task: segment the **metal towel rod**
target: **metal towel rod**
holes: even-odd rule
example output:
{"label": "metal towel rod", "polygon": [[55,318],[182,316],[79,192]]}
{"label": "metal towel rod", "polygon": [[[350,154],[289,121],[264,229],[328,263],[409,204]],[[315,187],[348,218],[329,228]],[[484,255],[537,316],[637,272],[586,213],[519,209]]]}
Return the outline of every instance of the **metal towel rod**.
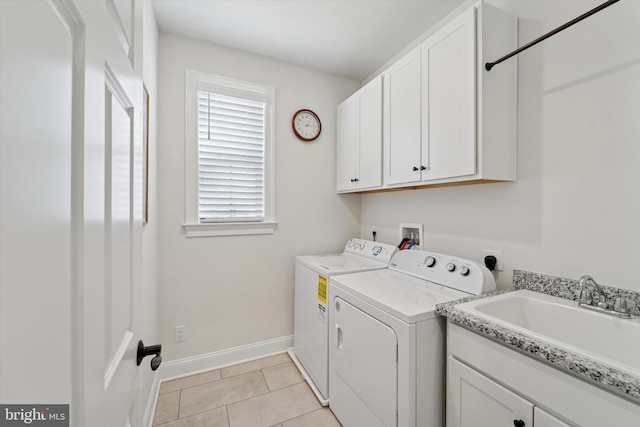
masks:
{"label": "metal towel rod", "polygon": [[550,37],[577,23],[611,5],[619,1],[620,0],[609,0],[601,5],[568,22],[521,47],[508,54],[493,62],[487,62],[485,65],[485,70],[490,71],[496,65],[520,53],[525,50]]}

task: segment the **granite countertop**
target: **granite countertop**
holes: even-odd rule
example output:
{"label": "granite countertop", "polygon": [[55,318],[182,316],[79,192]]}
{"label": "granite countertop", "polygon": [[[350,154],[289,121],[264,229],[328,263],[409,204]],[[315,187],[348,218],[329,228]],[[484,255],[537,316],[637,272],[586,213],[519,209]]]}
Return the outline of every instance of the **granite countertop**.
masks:
{"label": "granite countertop", "polygon": [[[489,293],[440,304],[436,305],[436,312],[456,323],[523,353],[535,359],[548,364],[603,387],[630,400],[640,403],[640,377],[629,374],[610,367],[600,362],[596,359],[573,353],[550,343],[496,324],[482,318],[456,308],[457,305],[470,301],[515,291],[519,289],[527,289],[568,299],[574,299],[571,289],[575,289],[577,281],[518,270],[514,270],[514,287]],[[640,294],[634,292],[607,287],[607,293],[616,294],[620,293],[640,301]]]}

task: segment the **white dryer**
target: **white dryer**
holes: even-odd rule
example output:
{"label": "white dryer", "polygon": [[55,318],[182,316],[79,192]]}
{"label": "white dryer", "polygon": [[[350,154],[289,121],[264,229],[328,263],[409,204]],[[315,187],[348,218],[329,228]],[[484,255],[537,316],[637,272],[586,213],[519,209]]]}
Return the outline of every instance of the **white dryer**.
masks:
{"label": "white dryer", "polygon": [[444,425],[444,394],[446,321],[434,312],[436,304],[495,290],[495,280],[486,267],[474,262],[431,252],[407,250],[395,253],[387,269],[332,277],[329,284],[330,353],[330,367],[331,409],[344,427],[440,427]]}
{"label": "white dryer", "polygon": [[343,253],[339,254],[300,256],[296,257],[295,277],[294,332],[294,346],[288,350],[292,359],[322,404],[326,407],[329,398],[328,349],[329,328],[327,306],[327,290],[329,279],[337,275],[387,268],[391,258],[398,250],[396,246],[362,239],[351,238],[347,242]]}

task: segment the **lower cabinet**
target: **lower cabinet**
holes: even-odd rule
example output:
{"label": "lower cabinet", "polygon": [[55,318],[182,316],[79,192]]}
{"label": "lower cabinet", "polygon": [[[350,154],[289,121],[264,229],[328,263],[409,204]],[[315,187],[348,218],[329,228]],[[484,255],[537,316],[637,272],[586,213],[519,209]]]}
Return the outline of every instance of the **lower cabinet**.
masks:
{"label": "lower cabinet", "polygon": [[446,427],[575,427],[640,426],[640,403],[623,397],[596,384],[589,382],[460,326],[448,320],[447,329]]}
{"label": "lower cabinet", "polygon": [[534,407],[534,422],[535,426],[540,427],[566,427],[570,424],[565,423],[542,409],[538,407]]}
{"label": "lower cabinet", "polygon": [[447,426],[470,427],[484,426],[547,427],[566,427],[571,425],[564,422],[520,396],[475,370],[455,359],[450,357],[448,370],[451,401],[449,402],[450,410],[448,414]]}

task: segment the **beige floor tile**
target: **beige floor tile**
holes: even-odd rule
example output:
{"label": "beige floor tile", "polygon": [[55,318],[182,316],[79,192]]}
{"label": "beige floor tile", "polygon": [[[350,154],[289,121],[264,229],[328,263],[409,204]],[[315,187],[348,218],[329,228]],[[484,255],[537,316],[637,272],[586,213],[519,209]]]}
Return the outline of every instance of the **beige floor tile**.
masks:
{"label": "beige floor tile", "polygon": [[227,406],[230,423],[230,427],[269,427],[286,420],[288,420],[313,411],[321,407],[315,396],[305,382],[233,404]]}
{"label": "beige floor tile", "polygon": [[253,397],[268,392],[267,386],[261,371],[253,371],[248,373],[217,381],[196,386],[182,390],[180,402],[180,418],[207,411],[232,403]]}
{"label": "beige floor tile", "polygon": [[184,418],[162,425],[161,427],[229,427],[229,425],[226,407],[222,407],[217,409],[199,414]]}
{"label": "beige floor tile", "polygon": [[206,372],[162,383],[160,389],[160,394],[171,392],[214,381],[220,380],[221,376],[220,369]]}
{"label": "beige floor tile", "polygon": [[287,421],[282,424],[282,427],[341,427],[341,425],[327,406],[323,408],[301,416],[297,418]]}
{"label": "beige floor tile", "polygon": [[283,363],[290,362],[291,360],[287,353],[281,353],[268,357],[227,367],[221,369],[222,378],[226,378],[256,370]]}
{"label": "beige floor tile", "polygon": [[156,404],[156,408],[154,416],[153,425],[154,426],[178,419],[180,399],[180,391],[170,392],[159,396]]}
{"label": "beige floor tile", "polygon": [[303,382],[304,379],[292,361],[262,369],[262,371],[270,391],[272,391],[286,387]]}

